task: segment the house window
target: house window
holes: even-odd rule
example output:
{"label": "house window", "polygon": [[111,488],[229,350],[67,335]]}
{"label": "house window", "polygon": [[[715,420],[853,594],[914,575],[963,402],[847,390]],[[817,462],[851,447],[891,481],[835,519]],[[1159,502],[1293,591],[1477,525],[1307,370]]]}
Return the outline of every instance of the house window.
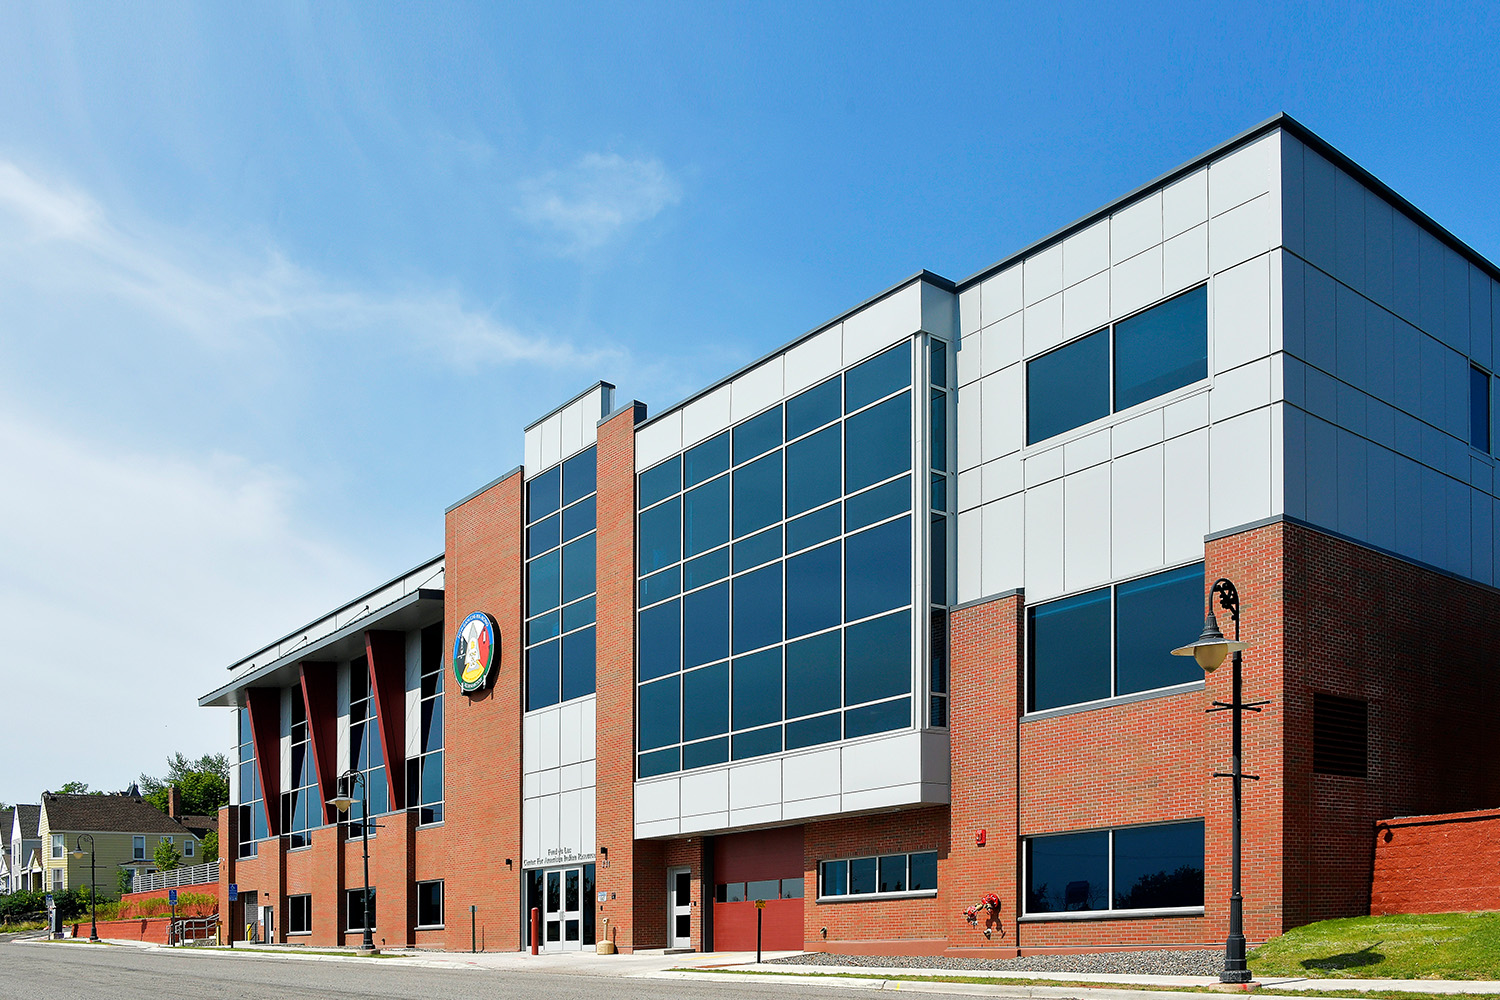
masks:
{"label": "house window", "polygon": [[347,930],[352,932],[365,930],[368,918],[368,929],[375,930],[377,892],[375,887],[370,887],[367,907],[364,889],[346,890],[346,912],[348,916]]}
{"label": "house window", "polygon": [[1098,911],[1102,916],[1115,911],[1198,908],[1203,907],[1204,823],[1196,821],[1034,837],[1024,840],[1025,914],[1032,915]]}
{"label": "house window", "polygon": [[172,836],[168,835],[164,835],[160,838],[162,843],[168,845],[173,845],[173,840]]}
{"label": "house window", "polygon": [[421,634],[421,670],[419,699],[420,754],[407,758],[407,787],[408,807],[417,810],[419,825],[442,822],[444,793],[443,780],[444,713],[443,678],[444,672],[443,626],[439,624],[424,629]]}
{"label": "house window", "polygon": [[193,858],[195,855],[195,841],[190,838],[185,838],[183,846],[183,856],[186,858]]}
{"label": "house window", "polygon": [[1027,362],[1027,443],[1031,445],[1207,377],[1207,286],[1200,286]]}
{"label": "house window", "polygon": [[1198,563],[1042,604],[1028,610],[1028,657],[1026,711],[1037,712],[1174,686],[1202,679],[1202,672],[1191,658],[1172,657],[1168,651],[1181,639],[1177,629],[1203,615],[1203,563]]}
{"label": "house window", "polygon": [[292,895],[287,898],[288,907],[287,930],[288,934],[311,934],[311,895]]}
{"label": "house window", "polygon": [[937,851],[864,857],[822,862],[820,866],[820,899],[850,896],[933,895],[937,889]]}
{"label": "house window", "polygon": [[64,869],[55,867],[52,871],[52,888],[54,892],[59,892],[63,890],[64,886]]}
{"label": "house window", "polygon": [[137,861],[142,861],[146,860],[145,844],[145,836],[133,836],[132,841],[132,860]]}
{"label": "house window", "polygon": [[444,923],[444,882],[441,880],[416,882],[417,908],[417,927],[422,928],[435,928],[442,927]]}
{"label": "house window", "polygon": [[60,859],[64,858],[66,851],[65,834],[51,834],[51,857],[54,859]]}

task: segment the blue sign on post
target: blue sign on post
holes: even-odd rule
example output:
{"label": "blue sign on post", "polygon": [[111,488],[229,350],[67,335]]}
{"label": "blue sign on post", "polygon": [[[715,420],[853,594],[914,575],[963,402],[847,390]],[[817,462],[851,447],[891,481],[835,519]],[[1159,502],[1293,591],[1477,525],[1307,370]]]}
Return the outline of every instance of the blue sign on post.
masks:
{"label": "blue sign on post", "polygon": [[178,890],[174,888],[169,890],[168,897],[169,905],[176,906],[178,899]]}
{"label": "blue sign on post", "polygon": [[[228,887],[229,899],[230,902],[234,902],[238,900],[238,888],[237,883],[230,883]],[[175,890],[173,893],[175,897]]]}

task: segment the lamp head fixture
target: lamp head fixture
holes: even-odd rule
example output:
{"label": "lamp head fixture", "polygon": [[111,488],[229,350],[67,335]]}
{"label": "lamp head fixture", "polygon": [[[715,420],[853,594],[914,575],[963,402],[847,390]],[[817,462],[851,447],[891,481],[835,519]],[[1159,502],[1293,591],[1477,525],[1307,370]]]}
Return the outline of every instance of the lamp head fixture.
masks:
{"label": "lamp head fixture", "polygon": [[329,805],[333,806],[339,813],[344,814],[348,812],[354,803],[354,799],[347,795],[339,795],[327,801]]}
{"label": "lamp head fixture", "polygon": [[[1172,650],[1172,656],[1193,656],[1205,673],[1213,673],[1231,653],[1241,652],[1249,648],[1249,644],[1238,640],[1239,602],[1237,591],[1232,582],[1226,579],[1220,579],[1215,582],[1211,590],[1209,606],[1202,633],[1195,642]],[[1222,607],[1229,611],[1235,624],[1236,640],[1228,640],[1221,631],[1212,608],[1212,600],[1217,595]]]}

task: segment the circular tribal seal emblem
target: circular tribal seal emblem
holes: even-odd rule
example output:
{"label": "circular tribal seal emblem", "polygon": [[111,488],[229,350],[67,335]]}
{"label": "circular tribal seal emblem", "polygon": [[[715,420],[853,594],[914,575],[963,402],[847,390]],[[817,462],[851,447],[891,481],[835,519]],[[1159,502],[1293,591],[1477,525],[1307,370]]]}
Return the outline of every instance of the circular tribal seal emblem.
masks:
{"label": "circular tribal seal emblem", "polygon": [[465,618],[460,627],[455,642],[453,654],[453,669],[461,692],[470,693],[483,688],[489,679],[497,649],[497,628],[492,618],[487,614],[475,611]]}

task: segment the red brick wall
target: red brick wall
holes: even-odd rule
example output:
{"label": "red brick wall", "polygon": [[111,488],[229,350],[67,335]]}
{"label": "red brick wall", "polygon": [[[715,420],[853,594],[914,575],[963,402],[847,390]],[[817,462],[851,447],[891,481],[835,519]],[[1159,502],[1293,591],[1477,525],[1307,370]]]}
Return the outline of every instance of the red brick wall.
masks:
{"label": "red brick wall", "polygon": [[[1286,926],[1367,912],[1376,848],[1370,832],[1383,817],[1446,813],[1492,808],[1500,801],[1500,732],[1494,724],[1500,677],[1492,666],[1500,657],[1500,593],[1298,525],[1273,526],[1284,535],[1287,672],[1281,710],[1286,736]],[[1312,774],[1313,694],[1318,692],[1368,701],[1369,736],[1368,778]]]}
{"label": "red brick wall", "polygon": [[1374,869],[1370,899],[1371,915],[1500,910],[1500,809],[1398,818],[1377,823],[1374,836]]}
{"label": "red brick wall", "polygon": [[490,687],[470,695],[460,694],[450,668],[443,671],[445,727],[445,817],[442,827],[417,832],[422,872],[445,879],[445,931],[420,935],[419,942],[457,951],[470,948],[469,906],[477,905],[476,932],[489,950],[513,951],[521,948],[521,723],[524,680],[521,635],[523,476],[520,470],[448,513],[446,522],[445,655],[463,618],[475,611],[488,612],[497,623],[499,651]]}
{"label": "red brick wall", "polygon": [[603,936],[603,917],[609,917],[608,934],[623,954],[640,947],[662,947],[666,942],[665,852],[660,842],[633,841],[635,585],[635,508],[634,429],[637,407],[624,407],[598,428],[597,563],[596,844],[599,851],[596,872],[597,888],[613,895],[597,908],[598,933]]}
{"label": "red brick wall", "polygon": [[[952,860],[949,850],[949,809],[933,808],[848,817],[806,824],[804,831],[804,935],[807,950],[841,953],[896,954],[935,954],[945,949],[951,892],[944,888]],[[854,897],[828,902],[818,902],[818,861],[861,856],[934,850],[938,851],[940,894],[935,898],[918,898],[873,900]]]}

